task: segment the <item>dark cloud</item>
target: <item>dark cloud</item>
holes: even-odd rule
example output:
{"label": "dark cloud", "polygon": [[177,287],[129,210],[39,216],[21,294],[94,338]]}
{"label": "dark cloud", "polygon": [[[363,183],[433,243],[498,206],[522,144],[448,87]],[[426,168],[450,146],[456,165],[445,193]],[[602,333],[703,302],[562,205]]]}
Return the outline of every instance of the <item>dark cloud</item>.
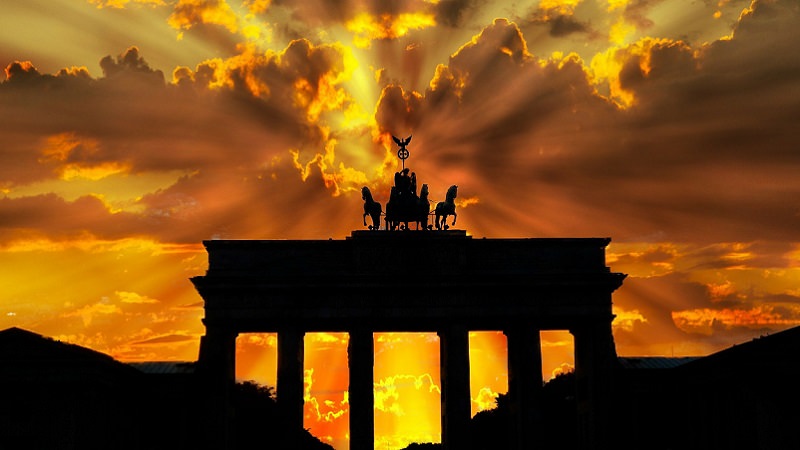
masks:
{"label": "dark cloud", "polygon": [[[8,67],[12,76],[0,86],[5,144],[2,150],[4,160],[15,163],[0,168],[0,185],[12,187],[53,178],[66,171],[97,169],[106,164],[117,164],[116,169],[132,174],[179,170],[190,174],[171,187],[145,196],[138,201],[143,210],[137,213],[114,213],[96,197],[89,196],[70,202],[53,195],[1,199],[2,239],[7,241],[24,236],[48,236],[57,240],[82,235],[112,240],[129,235],[151,235],[165,241],[194,242],[216,235],[274,237],[307,233],[330,234],[331,230],[319,216],[323,212],[337,217],[337,201],[323,202],[330,197],[337,178],[322,178],[325,167],[319,160],[327,138],[309,114],[325,112],[326,95],[337,95],[330,81],[344,69],[341,55],[335,47],[316,47],[303,40],[292,42],[282,54],[251,59],[242,64],[204,63],[195,71],[185,68],[178,70],[176,85],[165,83],[161,72],[150,67],[134,46],[116,58],[108,56],[100,61],[105,76],[92,81],[81,71],[67,71],[56,76],[42,75],[30,64],[15,63]],[[295,206],[310,202],[324,205],[311,211]],[[306,175],[298,165],[311,164]],[[211,84],[223,85],[223,89],[210,89]],[[347,108],[340,101],[331,107]],[[359,210],[358,199],[350,206]],[[59,216],[58,222],[46,217]],[[291,151],[297,151],[295,163]]]}
{"label": "dark cloud", "polygon": [[[622,85],[637,99],[631,107],[620,111],[595,94],[578,65],[536,64],[521,51],[523,44],[512,31],[497,39],[500,28],[496,22],[474,45],[466,47],[452,58],[448,73],[459,75],[460,102],[454,116],[472,119],[470,126],[454,127],[450,142],[468,139],[475,153],[461,162],[475,162],[470,183],[494,204],[501,198],[512,198],[529,209],[550,215],[564,235],[605,232],[624,240],[667,232],[666,239],[711,242],[715,240],[796,240],[800,206],[796,199],[800,187],[789,174],[799,163],[797,134],[792,131],[798,114],[796,61],[800,61],[797,45],[789,45],[798,32],[786,25],[774,25],[775,38],[749,37],[739,29],[732,41],[720,41],[699,56],[681,42],[654,41],[642,55],[630,51],[621,75]],[[540,196],[553,195],[563,204],[571,203],[569,220],[559,211],[537,207],[549,203]],[[798,17],[791,8],[784,8],[781,16],[787,25]],[[754,13],[743,18],[743,22],[761,20],[757,3]],[[778,16],[768,15],[765,19],[771,23]],[[443,133],[440,122],[436,134]]]}
{"label": "dark cloud", "polygon": [[579,19],[572,7],[564,6],[550,5],[545,7],[539,5],[533,9],[525,16],[515,20],[524,29],[531,31],[542,28],[546,28],[549,36],[555,38],[566,38],[576,34],[583,34],[582,39],[596,39],[600,34],[592,28],[591,21]]}
{"label": "dark cloud", "polygon": [[25,82],[25,80],[33,80],[40,79],[41,75],[37,69],[29,62],[23,62],[15,61],[7,66],[5,69],[5,73],[7,82]]}
{"label": "dark cloud", "polygon": [[646,30],[650,28],[654,25],[653,21],[647,17],[647,14],[652,7],[662,2],[662,0],[635,0],[626,4],[625,8],[624,17],[628,22],[634,24],[639,30]]}
{"label": "dark cloud", "polygon": [[588,33],[591,29],[588,24],[576,20],[574,16],[558,15],[548,22],[550,25],[550,35],[554,37],[562,37],[577,33]]}
{"label": "dark cloud", "polygon": [[174,343],[179,343],[192,341],[196,340],[196,336],[176,335],[169,335],[165,336],[161,336],[137,342],[132,342],[131,345],[154,345]]}
{"label": "dark cloud", "polygon": [[[616,52],[622,66],[621,85],[635,101],[623,109],[596,91],[583,60],[542,60],[529,53],[521,29],[507,20],[497,19],[438,68],[425,92],[416,92],[388,79],[374,111],[379,134],[414,134],[411,163],[436,200],[450,184],[458,184],[461,199],[478,201],[465,207],[458,221],[477,235],[608,235],[621,242],[652,239],[694,242],[796,240],[800,215],[796,118],[800,116],[798,55],[797,7],[793,2],[755,3],[752,12],[744,15],[732,40],[716,42],[698,51],[679,41],[646,39]],[[183,241],[210,234],[228,222],[257,226],[264,220],[264,236],[298,231],[303,220],[291,206],[313,198],[322,212],[353,201],[363,183],[386,184],[374,162],[392,142],[359,137],[368,165],[356,158],[345,160],[344,152],[326,153],[326,146],[345,146],[345,134],[338,134],[321,118],[326,108],[345,109],[350,105],[345,87],[329,84],[346,70],[340,49],[296,39],[280,54],[246,54],[224,61],[212,61],[176,71],[177,84],[170,84],[132,47],[119,56],[102,58],[103,77],[93,80],[78,70],[49,76],[21,63],[9,65],[10,76],[0,87],[3,105],[4,158],[15,163],[0,170],[2,185],[13,186],[53,177],[66,163],[86,167],[116,160],[133,172],[183,170],[190,174],[170,188],[141,198],[145,217],[163,228],[191,216],[200,222],[196,232],[160,232]],[[42,157],[47,138],[65,133],[96,143],[91,151],[72,150],[60,164]],[[222,206],[212,197],[224,189],[234,193]],[[153,231],[142,218],[130,221],[147,233]],[[324,100],[332,91],[339,100],[327,107]],[[349,170],[368,175],[348,178],[342,175]],[[757,265],[781,261],[770,255]],[[226,229],[247,233],[242,224]],[[345,229],[355,223],[342,214]],[[343,191],[347,200],[330,196]]]}
{"label": "dark cloud", "polygon": [[685,255],[690,260],[699,261],[696,265],[685,268],[689,270],[699,270],[741,268],[767,269],[777,267],[786,267],[791,264],[787,255],[794,250],[793,244],[789,242],[763,241],[754,241],[756,242],[729,244],[731,243],[714,244],[698,247]]}
{"label": "dark cloud", "polygon": [[[179,84],[165,84],[162,72],[151,68],[134,46],[116,58],[108,56],[100,61],[106,76],[95,80],[87,80],[83,72],[72,72],[57,76],[42,75],[32,66],[10,65],[12,77],[0,85],[0,95],[5,106],[0,112],[8,132],[6,153],[28,148],[16,154],[16,159],[26,163],[4,172],[0,168],[0,182],[11,185],[49,177],[53,174],[40,162],[43,143],[48,137],[69,133],[99,143],[91,158],[129,163],[132,172],[152,170],[197,170],[209,165],[216,166],[222,162],[233,165],[250,164],[254,158],[268,160],[270,153],[279,152],[288,158],[288,148],[302,149],[309,145],[321,146],[316,126],[308,121],[308,111],[324,94],[319,91],[329,74],[343,70],[341,55],[331,47],[312,47],[305,41],[293,41],[278,61],[277,57],[262,57],[245,64],[222,67],[204,63],[194,72],[186,68],[178,71]],[[72,151],[69,162],[90,156],[88,152]],[[231,85],[230,89],[209,90],[212,83]],[[305,87],[299,100],[294,88],[300,81]],[[35,82],[39,90],[23,89]],[[42,170],[37,176],[23,169],[36,170]]]}
{"label": "dark cloud", "polygon": [[[760,298],[730,294],[722,298],[712,297],[707,286],[688,280],[686,273],[674,273],[666,276],[645,278],[627,277],[623,288],[616,292],[614,304],[626,311],[636,311],[644,320],[634,321],[631,329],[617,327],[614,333],[616,345],[627,355],[648,354],[703,355],[727,348],[733,343],[738,343],[788,328],[800,322],[796,297],[785,295]],[[705,314],[700,324],[683,323],[681,315],[688,311],[690,317],[693,311],[699,311]]]}
{"label": "dark cloud", "polygon": [[435,4],[437,24],[443,25],[449,27],[457,27],[462,25],[467,19],[471,15],[478,11],[483,4],[488,2],[485,0],[442,0]]}
{"label": "dark cloud", "polygon": [[53,194],[47,194],[16,199],[4,198],[0,200],[0,242],[11,242],[17,239],[29,238],[40,239],[46,237],[57,241],[81,238],[87,236],[110,239],[120,239],[130,236],[141,235],[147,228],[143,218],[127,213],[112,214],[99,198],[91,196],[80,197],[71,203]]}
{"label": "dark cloud", "polygon": [[420,110],[422,98],[418,93],[404,91],[402,87],[397,85],[388,85],[382,92],[376,110],[375,116],[381,130],[386,133],[399,135],[409,132],[406,130],[415,130],[419,125],[419,120],[422,115]]}
{"label": "dark cloud", "polygon": [[129,48],[122,54],[113,59],[110,55],[101,59],[100,66],[106,78],[112,78],[121,74],[128,73],[137,73],[154,76],[155,80],[163,83],[163,72],[152,69],[146,61],[139,54],[139,49],[135,46]]}
{"label": "dark cloud", "polygon": [[672,317],[672,312],[711,304],[706,287],[700,284],[687,280],[685,274],[670,274],[665,276],[644,278],[630,277],[626,278],[624,288],[615,293],[614,305],[628,311],[638,311],[646,321],[636,323],[633,330],[615,330],[615,341],[618,346],[636,348],[640,340],[647,343],[654,349],[667,350],[667,347],[687,340],[687,334],[676,326]]}

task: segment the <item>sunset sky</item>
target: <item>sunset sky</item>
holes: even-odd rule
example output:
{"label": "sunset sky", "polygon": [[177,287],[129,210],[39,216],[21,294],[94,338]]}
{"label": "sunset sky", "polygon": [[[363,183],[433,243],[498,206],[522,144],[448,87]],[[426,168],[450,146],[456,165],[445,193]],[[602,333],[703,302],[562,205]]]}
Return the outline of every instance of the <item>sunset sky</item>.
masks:
{"label": "sunset sky", "polygon": [[[800,26],[800,3],[796,0],[373,0],[3,0],[0,22],[0,110],[0,329],[14,326],[110,354],[121,361],[197,360],[203,304],[188,278],[205,272],[207,260],[203,239],[342,239],[363,227],[360,188],[366,185],[385,206],[393,174],[402,165],[390,136],[413,137],[405,163],[430,190],[431,200],[443,200],[447,186],[458,184],[457,226],[475,237],[610,237],[607,266],[630,275],[614,296],[614,336],[619,355],[703,355],[800,323]],[[412,441],[439,441],[438,342],[434,333],[376,334],[376,447],[397,449]],[[347,449],[346,334],[306,335],[307,427],[340,450]],[[503,335],[477,332],[471,339],[473,412],[489,406],[507,388]],[[275,335],[240,335],[237,375],[274,386]],[[569,333],[543,333],[545,379],[573,364]]]}

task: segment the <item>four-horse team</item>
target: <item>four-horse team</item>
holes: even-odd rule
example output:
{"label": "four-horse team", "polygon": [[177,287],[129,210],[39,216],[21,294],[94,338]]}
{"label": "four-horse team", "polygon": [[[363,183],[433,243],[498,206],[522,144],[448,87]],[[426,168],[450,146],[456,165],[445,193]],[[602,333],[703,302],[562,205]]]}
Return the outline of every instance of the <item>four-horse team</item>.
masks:
{"label": "four-horse team", "polygon": [[[435,208],[431,209],[431,202],[428,198],[429,192],[427,183],[422,185],[419,195],[416,194],[415,176],[413,172],[409,178],[411,181],[406,185],[402,180],[399,187],[397,183],[391,188],[391,193],[384,212],[380,203],[374,200],[370,190],[365,185],[362,189],[362,197],[364,204],[363,224],[368,227],[367,216],[371,218],[372,224],[368,226],[370,230],[381,230],[381,216],[385,216],[385,230],[409,230],[411,222],[415,224],[417,230],[430,230],[435,224],[436,230],[447,230],[450,226],[446,224],[447,216],[453,216],[452,226],[456,223],[455,199],[457,195],[457,186],[453,185],[448,189],[445,201],[436,202]],[[434,215],[434,225],[428,225],[430,215]],[[395,177],[402,179],[403,174]]]}
{"label": "four-horse team", "polygon": [[[368,226],[370,230],[381,230],[381,215],[385,216],[385,230],[409,230],[410,223],[415,223],[418,230],[430,230],[435,224],[436,230],[445,230],[449,228],[446,222],[447,217],[453,215],[452,226],[456,224],[455,200],[457,193],[457,186],[453,185],[448,189],[445,200],[437,203],[433,211],[431,211],[431,202],[428,198],[428,184],[423,184],[418,196],[416,174],[405,167],[400,171],[395,173],[393,186],[384,212],[380,203],[374,200],[368,187],[364,186],[362,190],[362,198],[365,202],[364,206],[363,223],[367,226],[367,215],[371,218],[372,224]],[[392,135],[392,139],[399,145],[398,156],[403,162],[410,154],[406,148],[412,137],[400,139]],[[430,214],[435,216],[434,225],[428,224]]]}

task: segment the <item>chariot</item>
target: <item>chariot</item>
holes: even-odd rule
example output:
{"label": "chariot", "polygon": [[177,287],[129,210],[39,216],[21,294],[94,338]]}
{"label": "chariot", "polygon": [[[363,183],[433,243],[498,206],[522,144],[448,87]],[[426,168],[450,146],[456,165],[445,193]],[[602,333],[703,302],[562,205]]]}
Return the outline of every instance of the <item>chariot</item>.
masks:
{"label": "chariot", "polygon": [[[457,186],[453,185],[448,189],[445,200],[437,203],[435,208],[431,209],[432,202],[428,199],[429,191],[427,184],[423,183],[418,196],[416,174],[403,166],[402,171],[396,173],[388,202],[384,213],[382,205],[373,199],[371,192],[367,186],[362,187],[362,198],[364,202],[363,226],[367,226],[367,215],[371,218],[372,224],[368,226],[370,230],[381,230],[381,216],[385,221],[385,230],[410,230],[410,224],[414,222],[416,230],[431,230],[435,227],[438,231],[450,228],[446,223],[448,216],[453,216],[452,225],[455,225],[457,215],[455,211],[455,199],[457,195]],[[409,153],[406,147],[412,138],[401,139],[392,136],[399,147],[398,156],[403,161],[408,157]],[[430,216],[434,216],[434,224],[429,224]]]}

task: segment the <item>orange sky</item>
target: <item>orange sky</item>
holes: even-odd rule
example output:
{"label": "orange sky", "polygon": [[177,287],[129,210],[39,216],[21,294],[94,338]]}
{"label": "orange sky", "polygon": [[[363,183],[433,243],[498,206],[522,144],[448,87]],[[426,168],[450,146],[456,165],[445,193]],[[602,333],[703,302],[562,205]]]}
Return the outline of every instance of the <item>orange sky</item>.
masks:
{"label": "orange sky", "polygon": [[[384,205],[398,161],[390,135],[413,136],[406,163],[439,201],[450,184],[458,184],[458,227],[477,237],[611,237],[606,260],[613,271],[630,274],[614,297],[614,335],[619,355],[703,355],[755,337],[800,324],[800,36],[800,4],[795,0],[729,0],[694,2],[679,0],[539,0],[508,2],[457,0],[359,1],[349,0],[5,0],[0,25],[0,171],[0,329],[15,326],[105,352],[123,361],[197,359],[203,303],[188,279],[206,271],[205,239],[342,239],[362,226],[360,188],[366,185]],[[376,335],[376,446],[396,449],[413,440],[438,440],[438,344],[434,334]],[[307,427],[342,450],[347,448],[346,335],[310,334],[307,338]],[[504,339],[497,332],[471,336],[474,412],[505,390]],[[238,376],[274,384],[274,335],[242,335],[239,340]],[[542,336],[546,379],[572,364],[569,333],[559,332]]]}

